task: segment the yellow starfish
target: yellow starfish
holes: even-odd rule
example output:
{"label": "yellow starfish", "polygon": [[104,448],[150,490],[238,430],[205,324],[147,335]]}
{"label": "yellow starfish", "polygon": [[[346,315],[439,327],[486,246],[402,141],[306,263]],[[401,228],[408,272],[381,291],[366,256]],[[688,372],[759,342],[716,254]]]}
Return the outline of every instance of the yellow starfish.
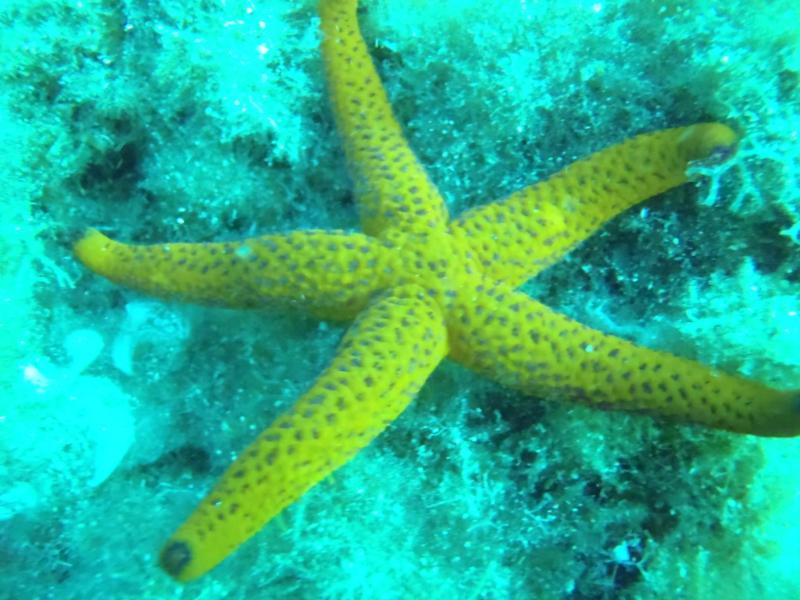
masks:
{"label": "yellow starfish", "polygon": [[443,357],[449,357],[494,380],[537,397],[577,400],[605,408],[636,410],[731,431],[771,436],[800,435],[800,393],[776,390],[593,330],[513,289],[542,270],[623,210],[686,181],[686,167],[693,161],[722,161],[733,152],[738,138],[723,124],[705,123],[642,135],[581,160],[546,180],[450,220],[446,206],[404,138],[367,51],[356,17],[357,0],[320,0],[322,47],[333,111],[355,182],[364,234],[333,231],[300,231],[225,243],[134,246],[118,243],[91,229],[75,246],[76,255],[88,268],[119,284],[161,297],[240,308],[283,307],[303,309],[325,318],[354,319],[330,364],[294,407],[274,421],[231,465],[214,488],[164,546],[159,564],[179,582],[194,579],[215,566],[282,510],[361,450],[406,408]]}

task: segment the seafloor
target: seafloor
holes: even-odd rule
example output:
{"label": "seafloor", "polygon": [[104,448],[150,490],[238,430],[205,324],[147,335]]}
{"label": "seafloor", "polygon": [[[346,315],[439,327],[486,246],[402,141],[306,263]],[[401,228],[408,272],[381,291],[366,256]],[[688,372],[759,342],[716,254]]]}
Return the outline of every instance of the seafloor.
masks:
{"label": "seafloor", "polygon": [[[324,92],[314,1],[3,0],[0,6],[0,516],[0,597],[18,599],[155,598],[429,599],[800,598],[800,443],[796,440],[766,440],[524,398],[449,364],[439,369],[411,408],[354,461],[314,489],[211,574],[183,588],[156,568],[157,549],[235,454],[298,395],[324,366],[343,329],[336,324],[159,302],[113,286],[75,263],[69,246],[86,225],[133,242],[222,240],[292,228],[357,226],[350,185]],[[800,4],[793,0],[587,2],[568,0],[375,0],[362,2],[361,22],[399,118],[453,212],[501,196],[587,154],[642,131],[706,120],[726,121],[745,135],[737,159],[699,181],[631,210],[526,287],[531,294],[595,327],[782,387],[800,388]]]}

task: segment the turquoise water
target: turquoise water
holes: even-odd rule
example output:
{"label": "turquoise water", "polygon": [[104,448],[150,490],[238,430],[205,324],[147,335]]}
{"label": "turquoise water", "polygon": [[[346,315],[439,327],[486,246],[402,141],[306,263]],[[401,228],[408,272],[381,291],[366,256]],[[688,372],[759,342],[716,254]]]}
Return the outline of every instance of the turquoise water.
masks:
{"label": "turquoise water", "polygon": [[[448,363],[440,367],[413,405],[377,441],[295,504],[213,572],[183,587],[156,566],[159,548],[234,456],[303,391],[327,362],[343,330],[338,324],[160,302],[113,286],[77,264],[70,246],[86,225],[135,242],[228,240],[256,233],[314,227],[357,228],[351,188],[326,101],[314,1],[193,3],[2,1],[0,120],[0,257],[0,598],[560,598],[567,599],[800,597],[799,444],[794,440],[764,440],[523,398]],[[453,213],[507,194],[589,153],[641,132],[704,120],[726,121],[745,135],[736,159],[683,187],[626,213],[556,266],[525,286],[530,293],[589,325],[782,387],[800,388],[800,37],[796,2],[616,2],[364,0],[360,20],[399,119]]]}

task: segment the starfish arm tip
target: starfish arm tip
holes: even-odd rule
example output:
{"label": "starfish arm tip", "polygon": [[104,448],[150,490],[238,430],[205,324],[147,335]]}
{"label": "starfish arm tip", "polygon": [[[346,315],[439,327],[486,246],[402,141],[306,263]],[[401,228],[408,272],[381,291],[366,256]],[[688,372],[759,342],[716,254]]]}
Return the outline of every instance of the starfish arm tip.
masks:
{"label": "starfish arm tip", "polygon": [[678,149],[688,162],[704,161],[714,165],[726,162],[735,152],[740,136],[730,127],[721,123],[701,123],[685,128],[678,141]]}
{"label": "starfish arm tip", "polygon": [[786,391],[770,390],[772,397],[765,404],[771,408],[765,411],[763,422],[759,425],[759,429],[752,433],[767,437],[800,437],[800,389]]}
{"label": "starfish arm tip", "polygon": [[87,228],[82,235],[73,245],[73,252],[78,261],[88,268],[96,273],[103,274],[108,261],[109,255],[108,251],[115,242],[95,228]]}
{"label": "starfish arm tip", "polygon": [[178,581],[187,581],[191,579],[191,573],[187,572],[186,567],[192,563],[192,551],[190,547],[186,542],[174,539],[170,539],[164,546],[159,555],[159,564],[166,573]]}

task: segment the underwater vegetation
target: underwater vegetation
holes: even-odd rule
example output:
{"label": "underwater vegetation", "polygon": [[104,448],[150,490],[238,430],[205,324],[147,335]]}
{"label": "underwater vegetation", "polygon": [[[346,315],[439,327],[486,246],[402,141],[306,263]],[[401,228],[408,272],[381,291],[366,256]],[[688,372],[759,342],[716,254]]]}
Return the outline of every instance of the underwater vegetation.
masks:
{"label": "underwater vegetation", "polygon": [[[2,456],[2,586],[20,596],[174,596],[174,584],[155,568],[160,540],[188,512],[230,460],[273,418],[288,408],[330,359],[343,329],[336,323],[162,303],[104,284],[72,261],[70,243],[87,223],[136,244],[167,240],[222,241],[297,228],[357,228],[355,205],[324,91],[315,2],[229,3],[195,12],[178,3],[11,3],[3,8],[3,53],[16,59],[3,65],[4,261]],[[575,160],[640,132],[710,120],[727,122],[744,136],[733,161],[699,167],[702,182],[679,188],[621,216],[561,262],[524,286],[535,298],[593,327],[785,389],[798,388],[797,307],[797,127],[800,56],[795,6],[775,2],[757,12],[732,4],[711,11],[702,4],[473,2],[364,2],[359,17],[399,121],[453,215],[552,174]],[[325,480],[216,570],[190,586],[194,597],[385,597],[582,598],[675,596],[791,594],[796,563],[798,445],[793,441],[769,441],[525,398],[446,363],[392,426],[335,476]]]}

